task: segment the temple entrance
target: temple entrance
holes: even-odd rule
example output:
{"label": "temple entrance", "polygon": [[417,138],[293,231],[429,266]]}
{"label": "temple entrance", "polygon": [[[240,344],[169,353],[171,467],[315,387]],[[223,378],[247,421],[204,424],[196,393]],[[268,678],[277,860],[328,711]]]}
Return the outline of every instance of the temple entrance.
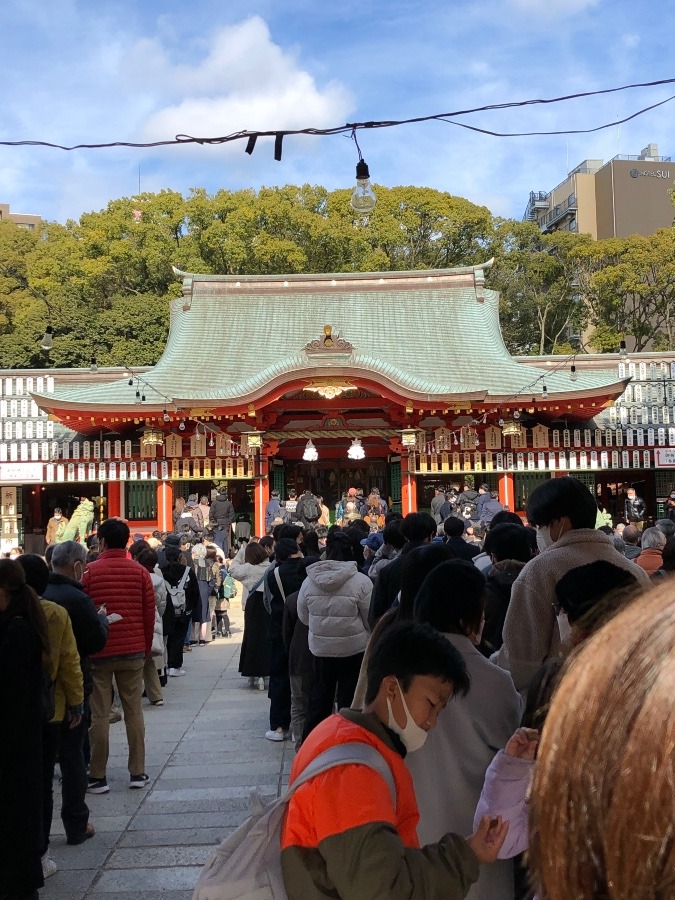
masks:
{"label": "temple entrance", "polygon": [[365,497],[373,487],[377,487],[385,500],[389,500],[391,487],[389,481],[389,466],[386,459],[366,459],[346,463],[344,459],[323,460],[313,463],[302,461],[289,461],[284,463],[286,491],[294,487],[299,495],[308,488],[312,493],[323,497],[324,502],[333,513],[344,492],[352,486],[363,492]]}

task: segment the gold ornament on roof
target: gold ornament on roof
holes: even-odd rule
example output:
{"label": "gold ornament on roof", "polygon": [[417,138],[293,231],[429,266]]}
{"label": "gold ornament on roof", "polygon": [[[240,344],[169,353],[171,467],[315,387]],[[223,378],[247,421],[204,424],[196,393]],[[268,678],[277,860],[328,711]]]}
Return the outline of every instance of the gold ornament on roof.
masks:
{"label": "gold ornament on roof", "polygon": [[354,349],[351,343],[340,337],[339,333],[335,333],[333,325],[327,324],[323,327],[322,334],[319,338],[307,343],[303,349],[307,354],[326,353],[331,353],[348,354],[352,353]]}
{"label": "gold ornament on roof", "polygon": [[351,382],[347,381],[336,382],[320,381],[311,381],[304,386],[304,390],[315,393],[327,400],[333,399],[348,391],[353,390],[357,387]]}

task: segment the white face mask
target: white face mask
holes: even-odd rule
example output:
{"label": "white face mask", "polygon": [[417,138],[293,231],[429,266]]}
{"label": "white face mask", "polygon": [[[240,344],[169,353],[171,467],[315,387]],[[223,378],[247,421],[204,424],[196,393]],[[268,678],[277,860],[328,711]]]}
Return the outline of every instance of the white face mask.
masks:
{"label": "white face mask", "polygon": [[54,518],[58,521],[59,520],[62,518],[61,514],[55,514]]}
{"label": "white face mask", "polygon": [[420,749],[425,742],[428,733],[415,722],[411,715],[407,706],[403,692],[400,685],[397,681],[406,718],[406,724],[402,729],[396,721],[393,712],[391,701],[387,697],[388,713],[388,727],[398,735],[409,753]]}
{"label": "white face mask", "polygon": [[571,627],[567,615],[564,611],[560,611],[556,617],[561,641],[565,641],[571,632]]}
{"label": "white face mask", "polygon": [[536,534],[538,549],[542,552],[553,544],[554,542],[551,536],[550,525],[537,526],[537,536]]}

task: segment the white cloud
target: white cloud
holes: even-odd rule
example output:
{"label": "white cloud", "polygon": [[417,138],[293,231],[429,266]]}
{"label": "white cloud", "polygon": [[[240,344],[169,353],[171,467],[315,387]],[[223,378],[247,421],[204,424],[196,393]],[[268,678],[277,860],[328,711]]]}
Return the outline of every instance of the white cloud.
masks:
{"label": "white cloud", "polygon": [[627,33],[622,36],[621,41],[623,45],[627,48],[631,49],[637,47],[640,43],[641,38],[638,34],[632,33]]}
{"label": "white cloud", "polygon": [[220,135],[244,129],[265,130],[322,127],[342,124],[355,104],[348,90],[335,80],[320,88],[312,75],[301,67],[294,55],[273,42],[267,25],[260,17],[254,16],[239,24],[223,28],[215,33],[201,61],[193,66],[173,62],[157,39],[139,41],[123,61],[127,79],[133,79],[142,74],[144,85],[157,96],[154,110],[138,128],[143,140],[161,140],[179,133],[204,136]]}

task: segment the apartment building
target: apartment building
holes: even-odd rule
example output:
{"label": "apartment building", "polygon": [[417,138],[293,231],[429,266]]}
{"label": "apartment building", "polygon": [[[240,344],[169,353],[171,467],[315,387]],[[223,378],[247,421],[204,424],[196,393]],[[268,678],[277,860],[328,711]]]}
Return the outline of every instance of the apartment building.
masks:
{"label": "apartment building", "polygon": [[22,228],[32,231],[38,229],[43,220],[40,216],[16,213],[11,212],[9,204],[0,203],[0,221],[10,221]]}
{"label": "apartment building", "polygon": [[587,159],[571,171],[564,181],[549,191],[531,191],[523,219],[536,222],[542,232],[547,233],[559,230],[590,234],[595,239],[626,237],[632,234],[647,235],[673,224],[675,212],[671,196],[675,181],[675,166],[669,157],[658,156],[658,145],[651,143],[636,156],[617,155],[607,163],[597,159]]}

